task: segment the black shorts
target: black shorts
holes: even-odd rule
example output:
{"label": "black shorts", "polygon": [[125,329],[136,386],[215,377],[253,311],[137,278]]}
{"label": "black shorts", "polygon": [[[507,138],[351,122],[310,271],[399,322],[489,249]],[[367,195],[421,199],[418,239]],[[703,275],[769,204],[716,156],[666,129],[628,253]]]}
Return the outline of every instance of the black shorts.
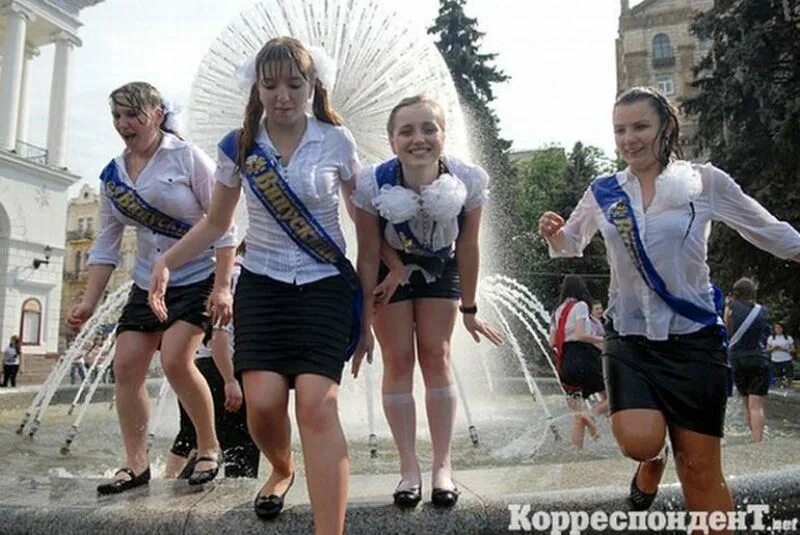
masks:
{"label": "black shorts", "polygon": [[559,377],[567,392],[581,395],[585,399],[595,393],[605,391],[601,359],[601,352],[596,346],[582,342],[572,341],[564,343],[563,350],[564,354],[560,364]]}
{"label": "black shorts", "polygon": [[783,362],[771,362],[772,370],[773,374],[775,378],[787,378],[791,381],[794,377],[794,369],[792,361],[787,361]]}
{"label": "black shorts", "polygon": [[293,387],[296,375],[308,373],[327,377],[339,384],[345,363],[350,357],[350,349],[354,326],[355,294],[343,276],[333,276],[307,284],[299,285],[281,282],[267,276],[255,274],[243,268],[237,286],[234,301],[234,363],[236,374],[254,370],[275,372],[285,376]]}
{"label": "black shorts", "polygon": [[148,291],[140,288],[134,284],[129,294],[128,300],[124,307],[117,324],[116,335],[126,331],[152,332],[165,331],[175,322],[181,320],[200,327],[204,330],[208,329],[209,318],[206,313],[206,303],[213,287],[214,279],[213,275],[206,279],[198,282],[182,286],[171,286],[167,288],[165,299],[169,318],[164,322],[159,321],[148,305]]}
{"label": "black shorts", "polygon": [[606,331],[603,367],[610,413],[631,409],[653,409],[661,412],[669,425],[674,425],[707,435],[722,437],[723,433],[729,381],[729,371],[723,336],[715,325],[686,335],[672,335],[666,341],[653,341],[641,336],[620,336],[609,321]]}
{"label": "black shorts", "polygon": [[769,361],[765,358],[744,356],[732,360],[733,375],[735,387],[741,396],[755,395],[760,396],[765,396],[768,392],[770,381],[770,368]]}
{"label": "black shorts", "polygon": [[[461,298],[460,281],[456,258],[452,257],[445,265],[442,275],[428,284],[420,271],[414,271],[406,284],[398,286],[395,292],[390,299],[389,303],[422,298],[438,298],[456,300]],[[388,267],[381,263],[378,277],[381,282],[389,272]]]}

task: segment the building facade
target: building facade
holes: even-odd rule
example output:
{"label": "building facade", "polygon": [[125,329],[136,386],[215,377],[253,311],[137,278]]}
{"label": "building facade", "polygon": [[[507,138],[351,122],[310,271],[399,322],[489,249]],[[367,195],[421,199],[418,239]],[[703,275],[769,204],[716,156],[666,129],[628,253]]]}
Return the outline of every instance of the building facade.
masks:
{"label": "building facade", "polygon": [[[70,172],[65,158],[67,103],[72,52],[81,42],[77,35],[81,24],[78,18],[81,9],[96,4],[103,0],[0,0],[0,155],[0,335],[5,346],[11,335],[21,335],[24,353],[31,355],[54,353],[58,350],[62,274],[67,198],[67,188],[78,180],[78,176]],[[55,46],[48,117],[46,147],[35,147],[27,142],[28,112],[28,94],[30,66],[42,47]]]}
{"label": "building facade", "polygon": [[[630,8],[630,0],[621,0],[621,8],[616,45],[617,73],[617,88],[618,94],[632,87],[644,85],[656,87],[678,106],[684,98],[692,94],[693,68],[707,52],[707,45],[690,33],[690,25],[696,15],[713,7],[714,0],[644,0]],[[696,129],[694,122],[686,116],[681,116],[681,143],[686,157],[692,159],[700,157],[693,142]]]}
{"label": "building facade", "polygon": [[[74,333],[66,326],[65,320],[70,307],[79,301],[85,291],[88,277],[88,268],[87,264],[89,253],[98,228],[100,203],[98,192],[88,185],[83,185],[78,196],[69,200],[67,207],[65,248],[61,302],[60,340],[62,347],[71,339]],[[123,284],[130,284],[137,248],[136,229],[131,226],[126,226],[120,247],[120,263],[113,272],[106,288],[106,294],[112,293]]]}

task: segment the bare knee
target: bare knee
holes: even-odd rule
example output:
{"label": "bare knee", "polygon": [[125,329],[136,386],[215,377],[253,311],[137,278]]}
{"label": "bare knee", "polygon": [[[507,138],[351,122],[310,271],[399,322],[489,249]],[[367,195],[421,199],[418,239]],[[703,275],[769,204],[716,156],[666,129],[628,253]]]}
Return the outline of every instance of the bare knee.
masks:
{"label": "bare knee", "polygon": [[298,425],[304,432],[321,433],[325,433],[335,428],[338,424],[338,406],[337,399],[333,396],[325,396],[321,398],[307,399],[302,399],[302,395],[296,398],[296,414]]}
{"label": "bare knee", "polygon": [[450,378],[451,368],[450,364],[449,343],[445,343],[438,345],[432,345],[420,347],[419,352],[420,365],[426,384],[440,385],[444,383],[448,385],[451,381]]}
{"label": "bare knee", "polygon": [[254,399],[246,398],[247,408],[247,420],[248,428],[253,429],[257,429],[263,427],[270,427],[287,418],[287,407],[285,403],[278,399],[260,396]]}
{"label": "bare knee", "polygon": [[724,480],[720,466],[708,461],[700,459],[695,460],[684,454],[678,452],[675,456],[676,471],[679,479],[684,487],[693,489],[699,491],[707,491],[711,492],[714,488],[720,485],[724,485]]}
{"label": "bare knee", "polygon": [[117,388],[125,388],[136,387],[142,385],[146,377],[148,367],[143,365],[139,359],[127,358],[115,358],[112,366],[114,374],[114,378]]}
{"label": "bare knee", "polygon": [[651,460],[659,455],[663,448],[665,441],[665,433],[646,433],[642,432],[637,429],[626,429],[621,431],[615,428],[614,433],[621,451],[626,456],[640,462]]}

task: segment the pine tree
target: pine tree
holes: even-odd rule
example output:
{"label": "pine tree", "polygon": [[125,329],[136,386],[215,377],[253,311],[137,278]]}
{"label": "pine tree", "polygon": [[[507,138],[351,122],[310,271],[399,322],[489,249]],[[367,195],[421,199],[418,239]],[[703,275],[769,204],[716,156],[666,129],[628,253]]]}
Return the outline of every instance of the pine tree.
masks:
{"label": "pine tree", "polygon": [[477,19],[466,16],[463,10],[466,0],[440,0],[439,14],[427,32],[438,37],[436,44],[450,70],[468,126],[471,151],[475,158],[487,171],[492,179],[491,196],[486,219],[492,233],[496,247],[495,256],[500,266],[513,269],[513,256],[507,245],[520,229],[512,217],[514,202],[513,194],[516,180],[515,171],[507,154],[512,143],[500,137],[497,116],[489,105],[494,100],[493,85],[507,81],[509,77],[491,64],[498,55],[480,53],[480,41],[484,34],[477,29]]}
{"label": "pine tree", "polygon": [[[709,46],[708,54],[696,68],[696,95],[684,103],[685,110],[696,117],[698,122],[698,139],[714,163],[731,174],[747,193],[763,204],[778,218],[800,228],[800,103],[800,3],[781,0],[741,0],[719,2],[695,21],[692,31]],[[759,284],[759,299],[770,307],[773,320],[788,320],[788,329],[796,333],[800,327],[800,271],[793,262],[782,261],[746,243],[731,229],[718,224],[712,235],[709,259],[713,276],[722,287],[729,289],[734,281],[741,276],[755,277]]]}

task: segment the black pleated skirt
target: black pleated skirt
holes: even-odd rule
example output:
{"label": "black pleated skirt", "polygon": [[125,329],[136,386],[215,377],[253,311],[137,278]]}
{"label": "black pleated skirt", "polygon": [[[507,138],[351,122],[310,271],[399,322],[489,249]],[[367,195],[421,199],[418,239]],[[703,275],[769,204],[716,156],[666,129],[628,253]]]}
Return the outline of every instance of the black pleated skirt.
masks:
{"label": "black pleated skirt", "polygon": [[128,331],[150,332],[165,331],[175,322],[181,320],[200,327],[204,330],[208,329],[210,319],[206,313],[206,303],[214,284],[214,276],[212,275],[206,279],[195,283],[182,286],[168,286],[165,296],[165,303],[167,307],[168,317],[166,321],[162,322],[157,318],[148,305],[148,291],[141,288],[134,284],[129,294],[129,298],[124,307],[117,324],[116,335]]}
{"label": "black pleated skirt", "polygon": [[235,336],[234,366],[237,374],[249,371],[271,371],[285,376],[293,387],[296,375],[307,374],[321,375],[339,383],[345,363],[350,356],[350,342],[354,325],[353,311],[355,294],[343,277],[337,275],[303,285],[286,283],[242,269],[234,299],[234,322]]}

